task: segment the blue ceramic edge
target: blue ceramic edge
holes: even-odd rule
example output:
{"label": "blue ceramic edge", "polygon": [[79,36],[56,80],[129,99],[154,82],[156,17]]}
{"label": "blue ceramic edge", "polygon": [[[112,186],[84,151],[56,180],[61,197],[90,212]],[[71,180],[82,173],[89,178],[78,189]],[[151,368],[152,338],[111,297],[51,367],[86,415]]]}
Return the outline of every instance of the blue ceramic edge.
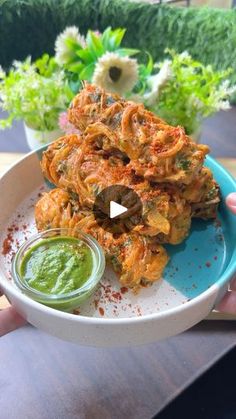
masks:
{"label": "blue ceramic edge", "polygon": [[[218,172],[218,176],[216,177],[220,177],[222,176],[227,180],[229,181],[229,191],[227,191],[227,194],[232,192],[236,192],[236,181],[232,175],[219,163],[213,158],[211,156],[207,156],[205,162],[209,164],[210,168],[214,171],[214,169]],[[214,284],[214,286],[218,286],[220,288],[224,287],[233,277],[236,273],[236,236],[235,239],[235,247],[230,261],[227,267],[220,277]],[[235,224],[236,222],[236,217],[232,213],[232,217],[235,217]]]}

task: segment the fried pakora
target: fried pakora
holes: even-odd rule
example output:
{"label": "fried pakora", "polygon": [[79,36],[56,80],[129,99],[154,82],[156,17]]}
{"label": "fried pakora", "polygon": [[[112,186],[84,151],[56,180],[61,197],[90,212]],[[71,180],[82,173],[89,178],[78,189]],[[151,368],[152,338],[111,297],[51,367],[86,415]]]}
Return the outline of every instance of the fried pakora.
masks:
{"label": "fried pakora", "polygon": [[78,204],[78,201],[74,201],[69,194],[61,189],[54,189],[42,196],[35,206],[35,214],[36,224],[39,231],[46,230],[50,228],[65,228],[70,229],[71,236],[76,236],[76,232],[80,230],[91,235],[96,238],[104,250],[107,258],[112,264],[114,269],[119,275],[121,284],[137,292],[142,284],[151,283],[159,279],[168,261],[168,257],[165,250],[157,241],[133,232],[129,234],[123,234],[117,237],[99,227],[91,211],[81,210]]}

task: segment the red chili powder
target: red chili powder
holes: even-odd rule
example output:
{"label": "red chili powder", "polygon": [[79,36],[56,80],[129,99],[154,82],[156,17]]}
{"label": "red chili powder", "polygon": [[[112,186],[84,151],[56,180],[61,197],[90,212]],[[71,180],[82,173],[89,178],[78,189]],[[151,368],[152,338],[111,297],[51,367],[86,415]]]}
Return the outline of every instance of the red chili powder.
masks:
{"label": "red chili powder", "polygon": [[99,307],[99,312],[101,316],[104,316],[104,309],[101,307]]}

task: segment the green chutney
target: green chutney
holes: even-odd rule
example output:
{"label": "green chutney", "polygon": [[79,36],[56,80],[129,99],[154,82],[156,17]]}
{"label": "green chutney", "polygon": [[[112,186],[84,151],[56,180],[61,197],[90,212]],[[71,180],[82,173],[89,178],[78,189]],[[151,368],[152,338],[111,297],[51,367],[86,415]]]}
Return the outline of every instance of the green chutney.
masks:
{"label": "green chutney", "polygon": [[91,249],[83,242],[76,238],[60,236],[44,239],[34,246],[25,254],[20,267],[20,273],[22,280],[32,288],[46,294],[57,295],[68,294],[82,287],[91,275],[93,268],[93,254]]}

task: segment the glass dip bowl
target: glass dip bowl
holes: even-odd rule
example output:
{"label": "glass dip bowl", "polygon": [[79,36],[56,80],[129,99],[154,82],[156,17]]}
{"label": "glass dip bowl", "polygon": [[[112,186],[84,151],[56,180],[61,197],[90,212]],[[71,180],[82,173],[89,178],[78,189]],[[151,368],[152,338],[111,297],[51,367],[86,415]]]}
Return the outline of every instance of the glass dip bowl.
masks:
{"label": "glass dip bowl", "polygon": [[[64,228],[45,230],[33,236],[29,239],[20,247],[15,256],[12,263],[12,275],[15,285],[25,294],[29,297],[43,304],[56,309],[70,312],[74,309],[94,292],[104,272],[105,266],[105,259],[103,251],[100,245],[93,237],[78,230],[72,232],[70,229]],[[81,273],[79,265],[89,260],[89,267],[85,266],[86,278],[81,278],[76,273]],[[51,290],[43,290],[52,279],[57,282],[51,284]],[[77,281],[82,283],[75,289],[70,285]],[[59,253],[52,254],[52,245],[56,245],[56,248]],[[49,252],[46,256],[49,266],[45,265],[45,252]],[[71,264],[74,261],[77,270],[72,270]],[[67,258],[67,251],[76,252],[75,256],[69,253]],[[39,283],[35,282],[38,275],[40,279]],[[61,283],[61,276],[64,280],[63,286]],[[35,260],[39,265],[34,265]],[[85,253],[81,255],[81,250]],[[46,286],[44,279],[46,277]],[[64,260],[65,266],[62,265]],[[72,274],[75,276],[73,280]]]}

